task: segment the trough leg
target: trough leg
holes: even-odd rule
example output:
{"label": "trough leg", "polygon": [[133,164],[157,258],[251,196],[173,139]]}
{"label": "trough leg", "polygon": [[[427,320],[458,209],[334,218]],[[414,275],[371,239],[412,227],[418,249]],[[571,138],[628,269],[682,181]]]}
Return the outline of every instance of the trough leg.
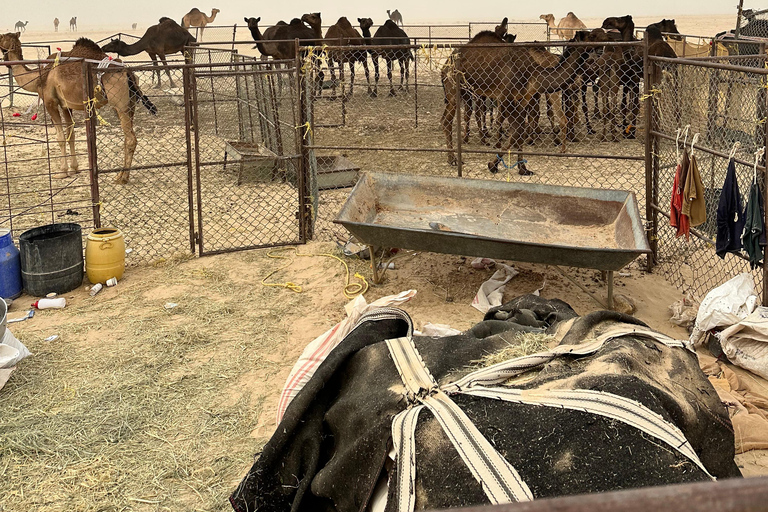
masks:
{"label": "trough leg", "polygon": [[614,289],[614,271],[607,271],[607,287],[608,291],[607,298],[607,305],[608,309],[613,310],[614,306],[614,302],[613,298],[614,292],[613,287]]}
{"label": "trough leg", "polygon": [[372,269],[372,282],[375,284],[380,284],[380,278],[378,274],[377,264],[375,255],[376,249],[374,246],[369,245],[368,248],[369,250]]}

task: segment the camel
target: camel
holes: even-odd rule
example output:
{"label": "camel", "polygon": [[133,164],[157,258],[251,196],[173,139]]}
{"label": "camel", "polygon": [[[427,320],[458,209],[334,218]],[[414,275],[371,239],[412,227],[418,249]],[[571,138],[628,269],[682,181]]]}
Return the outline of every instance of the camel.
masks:
{"label": "camel", "polygon": [[[527,49],[515,47],[481,46],[491,44],[497,45],[505,41],[492,31],[485,31],[476,35],[470,42],[459,49],[453,63],[453,67],[445,76],[445,107],[441,122],[446,139],[449,165],[457,165],[456,155],[453,150],[452,129],[457,102],[455,80],[461,80],[462,86],[475,94],[495,100],[500,109],[499,119],[508,119],[510,128],[508,140],[502,149],[507,152],[514,145],[517,150],[518,162],[522,162],[521,143],[524,138],[527,125],[526,120],[532,117],[532,110],[537,107],[533,100],[536,94],[551,93],[567,88],[574,81],[577,71],[586,59],[588,48],[566,47],[557,66],[550,68],[543,68],[538,65]],[[559,120],[562,152],[566,150],[565,134],[567,130],[565,116],[561,114]],[[497,172],[501,158],[498,154],[487,166],[492,173]],[[524,164],[520,163],[517,170],[522,175],[531,175]]]}
{"label": "camel", "polygon": [[25,22],[19,21],[17,21],[15,25],[15,30],[21,32],[25,32],[26,30],[26,26],[28,25],[29,21]]}
{"label": "camel", "polygon": [[53,21],[55,32],[58,32],[58,28],[60,23],[59,19],[56,16]]}
{"label": "camel", "polygon": [[72,17],[70,20],[70,30],[73,31],[77,31],[77,17]]}
{"label": "camel", "polygon": [[546,21],[550,29],[552,29],[557,36],[564,40],[569,40],[575,37],[576,31],[587,29],[586,25],[572,12],[568,12],[566,17],[560,19],[557,25],[555,25],[555,19],[553,14],[544,14],[540,15],[540,19]]}
{"label": "camel", "polygon": [[659,22],[648,25],[646,29],[653,27],[657,28],[664,36],[666,38],[678,41],[682,41],[683,39],[679,32],[674,19],[663,19]]}
{"label": "camel", "polygon": [[[271,57],[276,60],[285,60],[294,59],[296,50],[294,44],[296,38],[301,42],[305,42],[309,45],[321,45],[322,38],[320,13],[313,14],[306,14],[301,19],[295,18],[291,20],[290,25],[281,20],[275,25],[265,30],[263,35],[258,26],[259,18],[244,18],[258,49],[264,59]],[[305,24],[306,19],[311,21],[310,28]]]}
{"label": "camel", "polygon": [[[409,60],[413,60],[413,54],[409,48],[393,48],[391,49],[369,49],[375,72],[375,83],[373,97],[378,96],[379,66],[379,56],[385,60],[387,67],[387,75],[390,85],[389,97],[397,96],[392,81],[392,73],[393,61],[397,61],[400,68],[400,84],[399,89],[408,92],[409,68]],[[410,46],[410,39],[406,33],[391,20],[386,20],[383,26],[379,27],[372,38],[370,30],[373,24],[372,18],[357,18],[366,44],[382,46]],[[402,86],[405,79],[405,87]]]}
{"label": "camel", "polygon": [[[624,49],[624,59],[620,75],[622,90],[622,100],[621,105],[624,131],[624,135],[628,138],[634,138],[636,122],[639,114],[639,84],[643,74],[643,47],[631,47]],[[676,57],[674,50],[664,40],[658,27],[654,24],[646,29],[649,55],[655,56]],[[631,15],[620,17],[610,17],[605,19],[601,28],[608,30],[614,30],[619,32],[621,41],[638,41],[634,36],[634,23]]]}
{"label": "camel", "polygon": [[[14,76],[20,86],[26,90],[37,94],[41,99],[55,127],[62,158],[60,170],[54,177],[65,178],[79,173],[75,150],[74,125],[71,110],[85,110],[82,62],[63,60],[57,65],[33,70],[20,63],[12,66]],[[108,104],[114,108],[119,118],[124,135],[124,170],[117,174],[116,181],[125,185],[129,179],[128,170],[131,165],[137,142],[133,127],[133,119],[137,102],[141,101],[145,108],[153,115],[157,113],[157,108],[141,91],[136,77],[131,71],[121,67],[119,62],[109,61],[109,67],[117,66],[117,71],[104,72],[100,78],[96,75],[95,68],[91,67],[95,89],[92,94],[87,94],[96,110]],[[69,53],[69,57],[103,61],[107,57],[93,41],[85,38],[79,38]],[[0,35],[0,46],[7,61],[23,61],[19,32]],[[67,160],[66,140],[70,143],[70,163],[68,169]],[[29,80],[30,74],[36,78]]]}
{"label": "camel", "polygon": [[132,28],[133,30],[137,29],[137,25],[139,24],[135,23],[132,23],[131,29]]}
{"label": "camel", "polygon": [[210,17],[207,16],[197,8],[193,8],[183,17],[181,25],[183,28],[198,27],[201,29],[199,35],[202,42],[203,31],[206,25],[213,22],[220,10],[216,8],[212,8],[212,13]]}
{"label": "camel", "polygon": [[[334,96],[336,92],[336,81],[334,67],[334,62],[339,62],[339,77],[342,82],[344,81],[344,63],[348,63],[350,71],[350,76],[351,80],[348,95],[350,98],[353,93],[355,74],[355,63],[360,61],[363,65],[368,86],[368,94],[372,95],[373,92],[370,84],[370,74],[367,61],[367,51],[364,49],[360,50],[330,50],[328,53],[328,62]],[[325,43],[329,46],[365,46],[365,41],[360,34],[351,24],[346,17],[341,17],[337,22],[328,29],[325,35]]]}
{"label": "camel", "polygon": [[386,11],[389,19],[393,21],[394,23],[398,25],[403,26],[403,19],[401,13],[396,9],[392,12],[389,10]]}
{"label": "camel", "polygon": [[160,23],[149,27],[143,36],[136,43],[130,44],[120,40],[114,39],[100,49],[106,53],[116,53],[120,56],[130,56],[146,51],[153,62],[154,70],[152,74],[152,82],[157,74],[157,86],[161,87],[161,72],[158,66],[157,57],[159,56],[161,62],[166,69],[166,73],[171,87],[175,87],[166,59],[166,55],[179,52],[196,41],[192,35],[170,18],[161,18]]}

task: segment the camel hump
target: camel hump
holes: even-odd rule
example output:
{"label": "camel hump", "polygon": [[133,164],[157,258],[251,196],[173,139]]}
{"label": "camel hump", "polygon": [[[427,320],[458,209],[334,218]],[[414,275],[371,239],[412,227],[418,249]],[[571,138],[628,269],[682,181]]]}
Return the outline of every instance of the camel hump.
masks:
{"label": "camel hump", "polygon": [[75,57],[92,58],[90,59],[100,60],[107,56],[96,43],[90,39],[82,37],[77,40],[70,53],[70,56]]}

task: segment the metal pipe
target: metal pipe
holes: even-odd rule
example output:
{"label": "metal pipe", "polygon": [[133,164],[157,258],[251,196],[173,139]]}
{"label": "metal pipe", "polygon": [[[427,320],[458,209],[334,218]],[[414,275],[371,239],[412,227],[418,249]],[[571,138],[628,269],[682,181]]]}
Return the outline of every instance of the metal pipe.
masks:
{"label": "metal pipe", "polygon": [[462,103],[461,88],[461,75],[456,72],[456,66],[460,58],[457,54],[454,64],[453,71],[455,87],[455,121],[456,143],[455,141],[456,151],[457,173],[458,177],[463,177],[462,141],[462,126],[461,107]]}
{"label": "metal pipe", "polygon": [[644,38],[643,67],[643,77],[644,91],[646,98],[644,107],[645,123],[645,139],[644,143],[645,155],[645,182],[646,216],[647,230],[649,234],[649,245],[651,249],[651,253],[647,255],[647,272],[652,271],[658,250],[656,242],[656,216],[650,206],[655,202],[653,197],[654,181],[652,158],[653,152],[652,127],[653,108],[653,96],[648,94],[654,87],[649,69],[648,53],[648,39]]}
{"label": "metal pipe", "polygon": [[[384,147],[335,146],[317,145],[308,145],[307,148],[317,150],[348,150],[371,151],[413,152],[449,152],[448,148],[428,148]],[[526,150],[524,155],[531,156],[566,158],[589,158],[615,160],[644,161],[644,156],[610,155],[603,154],[546,152],[538,152]],[[498,149],[494,150],[464,149],[463,152],[473,154],[484,154],[495,155],[499,153]],[[697,145],[697,152],[699,148]]]}
{"label": "metal pipe", "polygon": [[90,71],[91,64],[84,62],[82,64],[82,74],[84,82],[83,93],[83,98],[84,104],[91,104],[93,108],[86,108],[84,114],[88,159],[93,221],[96,228],[101,228],[100,213],[100,208],[101,204],[98,177],[96,127],[96,115],[95,111],[96,107],[91,101],[90,95],[94,88],[93,77]]}
{"label": "metal pipe", "polygon": [[668,64],[683,65],[706,68],[740,72],[749,74],[764,75],[768,75],[768,69],[722,64],[709,61],[705,61],[697,59],[667,58],[668,57],[649,56],[649,60]]}

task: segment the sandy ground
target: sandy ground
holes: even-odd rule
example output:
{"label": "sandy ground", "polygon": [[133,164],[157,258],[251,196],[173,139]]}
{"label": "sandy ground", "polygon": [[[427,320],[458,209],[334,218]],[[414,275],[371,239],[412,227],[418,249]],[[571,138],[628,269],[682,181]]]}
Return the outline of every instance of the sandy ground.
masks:
{"label": "sandy ground", "polygon": [[[67,309],[39,311],[33,319],[11,326],[14,333],[35,355],[21,364],[0,394],[0,477],[0,501],[7,510],[228,510],[227,498],[275,427],[274,418],[278,396],[290,368],[306,344],[343,317],[343,268],[335,259],[299,256],[269,282],[291,281],[303,287],[303,293],[259,285],[266,274],[288,262],[271,258],[265,249],[130,269],[118,285],[90,298],[84,287],[67,294]],[[405,307],[418,328],[431,321],[464,330],[483,318],[470,304],[475,292],[493,270],[473,270],[462,256],[421,254],[399,259],[380,286],[372,286],[365,297],[369,300],[413,288],[419,292]],[[634,263],[628,269],[630,276],[617,278],[617,292],[632,298],[637,305],[637,316],[652,327],[675,337],[686,337],[686,332],[668,322],[667,307],[681,295],[658,274],[647,275]],[[543,297],[564,299],[581,315],[600,307],[556,272],[541,265],[515,264],[520,273],[508,284],[504,300],[541,288]],[[736,458],[746,475],[768,474],[768,458],[763,452],[749,452]],[[574,277],[593,292],[605,294],[597,271],[572,270]],[[299,248],[303,254],[335,250],[331,244],[313,243]],[[9,317],[21,316],[31,299],[24,296],[13,303]],[[365,262],[349,260],[352,271],[371,275]],[[55,333],[60,339],[43,341]],[[179,305],[166,310],[168,302]]]}

